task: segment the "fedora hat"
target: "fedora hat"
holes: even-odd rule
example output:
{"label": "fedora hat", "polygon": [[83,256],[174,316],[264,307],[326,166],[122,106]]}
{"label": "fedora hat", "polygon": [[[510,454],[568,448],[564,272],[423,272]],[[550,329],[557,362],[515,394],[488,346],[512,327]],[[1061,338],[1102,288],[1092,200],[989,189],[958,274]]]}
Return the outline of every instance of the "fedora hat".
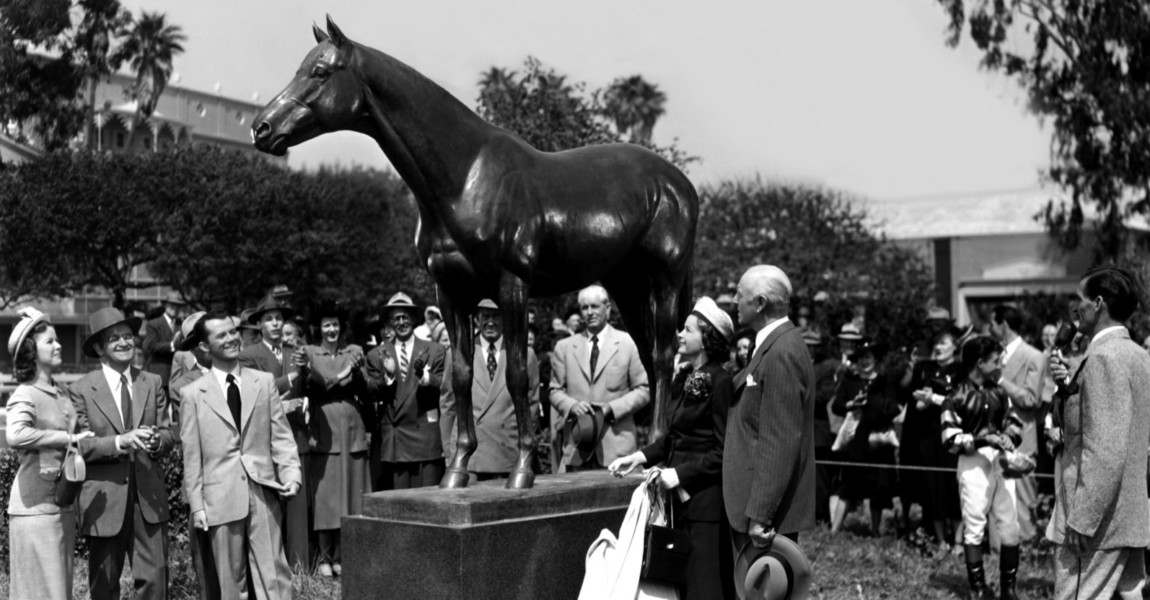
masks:
{"label": "fedora hat", "polygon": [[499,307],[491,298],[485,298],[480,300],[476,308],[478,310],[486,310],[499,311]]}
{"label": "fedora hat", "polygon": [[950,322],[952,321],[950,313],[947,309],[939,307],[931,307],[927,312],[926,321],[945,321]]}
{"label": "fedora hat", "polygon": [[186,305],[186,302],[181,295],[177,292],[171,290],[166,296],[163,302],[166,304],[179,305]]}
{"label": "fedora hat", "polygon": [[848,322],[843,325],[837,337],[841,340],[861,340],[863,337],[859,328],[852,322]]}
{"label": "fedora hat", "polygon": [[744,544],[735,560],[734,573],[734,582],[737,597],[741,600],[778,600],[807,598],[811,580],[811,563],[795,542],[781,535],[776,535],[769,548],[757,548],[749,541]]}
{"label": "fedora hat", "polygon": [[191,336],[195,326],[198,322],[206,313],[205,311],[200,311],[190,315],[183,320],[180,329],[175,338],[174,344],[177,350],[186,351],[191,351],[199,340],[193,340]]}
{"label": "fedora hat", "polygon": [[578,453],[582,461],[586,462],[594,455],[596,448],[606,431],[605,415],[599,406],[592,405],[592,410],[589,414],[569,415],[565,423],[565,434],[566,444],[572,447],[574,451]]}
{"label": "fedora hat", "polygon": [[17,350],[24,340],[35,327],[39,323],[44,322],[51,323],[50,317],[37,309],[32,307],[25,307],[17,311],[21,319],[15,324],[8,341],[8,350],[10,355],[15,359],[15,355]]}
{"label": "fedora hat", "polygon": [[82,348],[84,355],[93,358],[99,358],[95,348],[101,334],[112,327],[121,324],[127,324],[129,328],[134,334],[139,332],[142,322],[139,317],[127,317],[119,310],[113,307],[106,307],[90,315],[89,322],[90,335],[83,341]]}
{"label": "fedora hat", "polygon": [[398,292],[390,297],[387,304],[384,306],[382,311],[385,317],[392,309],[401,309],[406,310],[415,315],[419,314],[419,307],[416,306],[410,296],[402,292]]}
{"label": "fedora hat", "polygon": [[258,330],[259,328],[250,321],[250,317],[255,313],[256,308],[248,308],[242,310],[238,318],[237,329],[244,330]]}
{"label": "fedora hat", "polygon": [[258,326],[260,321],[265,313],[276,310],[280,311],[285,321],[293,317],[295,313],[292,309],[284,305],[273,295],[269,294],[262,299],[254,309],[252,313],[247,316],[247,324]]}

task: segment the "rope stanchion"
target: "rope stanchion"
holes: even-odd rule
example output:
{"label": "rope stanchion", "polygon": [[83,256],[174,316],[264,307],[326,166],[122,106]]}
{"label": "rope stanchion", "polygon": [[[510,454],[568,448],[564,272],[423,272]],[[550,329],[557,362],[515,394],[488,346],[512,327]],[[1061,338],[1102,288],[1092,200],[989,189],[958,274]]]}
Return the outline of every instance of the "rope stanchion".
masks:
{"label": "rope stanchion", "polygon": [[[893,469],[897,471],[903,470],[908,471],[935,472],[955,474],[957,469],[912,465],[882,464],[843,461],[823,460],[816,460],[817,465],[835,466],[856,467],[882,469]],[[1052,474],[1032,472],[1029,475],[1039,478],[1054,478]]]}

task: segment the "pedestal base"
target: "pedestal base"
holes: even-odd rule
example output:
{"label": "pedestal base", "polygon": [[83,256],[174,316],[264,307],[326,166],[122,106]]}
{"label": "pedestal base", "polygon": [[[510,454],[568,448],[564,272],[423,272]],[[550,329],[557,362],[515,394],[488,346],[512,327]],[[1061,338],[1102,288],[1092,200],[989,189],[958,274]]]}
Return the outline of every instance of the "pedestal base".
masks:
{"label": "pedestal base", "polygon": [[506,490],[502,480],[475,483],[470,488],[450,490],[427,488],[369,494],[364,499],[364,515],[344,518],[342,526],[343,597],[349,599],[387,598],[428,600],[483,599],[576,600],[581,586],[587,549],[603,528],[617,532],[639,478],[616,479],[603,470],[541,477],[530,490]]}

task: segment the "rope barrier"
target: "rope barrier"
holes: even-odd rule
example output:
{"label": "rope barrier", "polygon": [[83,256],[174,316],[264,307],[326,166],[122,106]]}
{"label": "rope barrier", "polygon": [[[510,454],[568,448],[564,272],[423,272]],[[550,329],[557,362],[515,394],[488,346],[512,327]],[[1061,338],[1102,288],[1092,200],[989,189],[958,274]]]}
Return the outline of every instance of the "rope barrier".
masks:
{"label": "rope barrier", "polygon": [[[887,469],[911,471],[934,472],[956,474],[956,469],[951,469],[947,468],[912,465],[882,464],[826,460],[816,460],[817,465]],[[1029,474],[1038,478],[1054,478],[1052,474],[1033,472]]]}

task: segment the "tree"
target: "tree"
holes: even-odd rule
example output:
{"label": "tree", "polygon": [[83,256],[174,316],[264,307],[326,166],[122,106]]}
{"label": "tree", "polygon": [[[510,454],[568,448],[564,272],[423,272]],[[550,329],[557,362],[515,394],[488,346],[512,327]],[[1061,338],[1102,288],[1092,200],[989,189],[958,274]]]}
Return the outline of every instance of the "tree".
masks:
{"label": "tree", "polygon": [[641,75],[634,75],[629,77],[616,79],[608,88],[604,95],[606,113],[614,120],[617,131],[621,134],[629,131],[631,143],[650,144],[654,125],[665,112],[666,95],[654,85],[643,79]]}
{"label": "tree", "polygon": [[[603,90],[587,92],[585,83],[569,83],[566,77],[543,65],[532,56],[525,61],[523,74],[494,66],[483,74],[479,83],[480,90],[477,105],[477,114],[492,123],[516,133],[536,149],[551,152],[595,144],[623,142],[624,131],[615,128],[617,121],[603,104]],[[668,147],[657,146],[639,137],[631,141],[655,151],[682,169],[698,159],[685,153],[674,142]],[[661,111],[664,97],[657,102]]]}
{"label": "tree", "polygon": [[120,67],[124,59],[123,53],[112,51],[112,43],[114,39],[124,36],[132,22],[132,14],[123,8],[118,0],[82,0],[78,2],[83,15],[76,29],[74,41],[78,57],[78,63],[87,82],[85,137],[88,149],[97,149],[95,119],[95,95],[99,80],[107,78]]}
{"label": "tree", "polygon": [[749,265],[768,263],[782,266],[791,281],[796,304],[811,304],[815,295],[822,291],[830,295],[830,326],[849,321],[856,306],[865,306],[868,332],[895,346],[915,340],[932,297],[933,277],[918,256],[873,233],[867,222],[866,213],[842,193],[826,189],[792,185],[767,184],[756,180],[725,182],[700,189],[700,218],[696,240],[694,292],[696,296],[726,294]]}
{"label": "tree", "polygon": [[948,44],[956,45],[965,29],[983,54],[982,67],[1011,76],[1028,94],[1030,110],[1053,123],[1052,160],[1045,176],[1068,191],[1071,197],[1065,202],[1050,202],[1039,217],[1065,248],[1079,246],[1087,207],[1093,205],[1098,216],[1094,226],[1097,233],[1096,259],[1116,262],[1127,248],[1128,235],[1124,222],[1130,216],[1150,216],[1150,12],[1141,0],[939,0],[950,15]]}
{"label": "tree", "polygon": [[117,55],[128,61],[130,66],[136,73],[136,80],[128,95],[136,102],[136,110],[129,136],[128,147],[132,147],[140,125],[151,117],[173,71],[173,57],[185,51],[181,43],[187,39],[179,26],[167,24],[164,13],[150,13],[142,10],[140,19],[132,26],[122,47],[118,50]]}

